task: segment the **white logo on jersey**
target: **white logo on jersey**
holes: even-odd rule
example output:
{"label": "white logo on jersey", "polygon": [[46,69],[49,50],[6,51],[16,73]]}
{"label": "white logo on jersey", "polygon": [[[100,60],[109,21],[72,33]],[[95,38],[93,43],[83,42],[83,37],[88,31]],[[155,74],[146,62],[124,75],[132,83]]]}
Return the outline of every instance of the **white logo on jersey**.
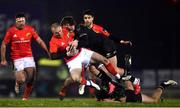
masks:
{"label": "white logo on jersey", "polygon": [[13,37],[17,37],[16,33],[15,35],[14,33]]}

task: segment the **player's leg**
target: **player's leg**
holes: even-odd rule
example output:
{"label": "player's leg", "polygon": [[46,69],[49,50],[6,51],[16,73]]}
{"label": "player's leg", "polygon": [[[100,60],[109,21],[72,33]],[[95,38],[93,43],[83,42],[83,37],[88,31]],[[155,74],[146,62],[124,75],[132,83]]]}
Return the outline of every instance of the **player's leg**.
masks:
{"label": "player's leg", "polygon": [[22,59],[18,59],[14,61],[14,70],[15,74],[14,72],[16,83],[15,84],[15,91],[18,95],[19,94],[21,85],[26,81],[26,74],[24,70],[24,66],[23,61]]}
{"label": "player's leg", "polygon": [[164,89],[170,86],[177,85],[177,82],[173,80],[167,80],[169,81],[165,81],[160,84],[160,86],[156,88],[152,95],[153,96],[148,96],[144,94],[142,94],[142,102],[152,103],[156,103],[159,102]]}
{"label": "player's leg", "polygon": [[134,87],[131,81],[125,81],[125,90],[126,102],[142,102],[142,100],[141,93],[135,94],[134,89]]}
{"label": "player's leg", "polygon": [[26,84],[23,96],[23,100],[28,100],[29,97],[32,91],[34,83],[35,83],[36,77],[36,72],[34,58],[32,57],[28,57],[24,58],[24,68],[25,66],[24,71],[25,71],[27,75],[26,80]]}
{"label": "player's leg", "polygon": [[163,90],[160,88],[158,88],[154,91],[153,96],[148,96],[144,94],[142,94],[142,102],[147,103],[156,103],[160,101],[160,98],[162,94]]}
{"label": "player's leg", "polygon": [[15,80],[16,78],[15,85],[15,91],[18,95],[20,92],[20,88],[25,81],[26,77],[26,75],[24,71],[16,71],[15,74]]}
{"label": "player's leg", "polygon": [[111,80],[111,78],[107,75],[108,73],[109,72],[105,69],[101,70],[103,69],[99,69],[95,67],[97,66],[91,65],[89,67],[89,71],[94,75],[99,78],[103,81],[106,80],[110,82]]}
{"label": "player's leg", "polygon": [[23,100],[28,100],[29,97],[32,91],[34,83],[35,83],[36,77],[36,72],[35,67],[28,67],[24,69],[27,74],[26,80],[26,84],[23,96]]}
{"label": "player's leg", "polygon": [[123,68],[117,67],[117,56],[116,55],[107,59],[112,63],[115,68],[117,73],[121,75],[120,76],[124,75],[125,70]]}
{"label": "player's leg", "polygon": [[109,72],[113,75],[119,78],[120,78],[120,76],[117,72],[115,68],[112,63],[110,63],[108,59],[101,55],[95,52],[94,52],[91,57],[92,63],[94,61],[104,64],[104,65],[108,71]]}
{"label": "player's leg", "polygon": [[62,86],[61,87],[61,88],[59,92],[59,99],[62,100],[63,100],[65,95],[66,95],[66,88],[71,84],[74,82],[72,78],[71,77],[67,77],[69,78],[66,78]]}

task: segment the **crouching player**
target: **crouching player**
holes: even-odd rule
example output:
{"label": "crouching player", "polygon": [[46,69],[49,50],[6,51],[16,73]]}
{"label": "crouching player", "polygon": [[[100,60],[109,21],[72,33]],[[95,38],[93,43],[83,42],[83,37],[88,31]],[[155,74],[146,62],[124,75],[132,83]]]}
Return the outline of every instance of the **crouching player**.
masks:
{"label": "crouching player", "polygon": [[[114,92],[109,93],[106,91],[102,90],[102,91],[97,93],[96,96],[97,99],[102,101],[111,102],[119,101],[120,102],[138,102],[151,103],[155,103],[160,102],[161,98],[161,96],[165,88],[175,85],[177,85],[177,82],[173,80],[168,80],[163,82],[152,92],[154,93],[150,96],[147,95],[142,93],[135,94],[133,87],[130,81],[125,82],[130,84],[128,85],[130,86],[126,86],[129,88],[125,88],[125,96],[124,96],[120,93],[122,93],[122,88],[118,86],[115,86],[114,90],[112,91]],[[130,87],[131,85],[131,89]]]}

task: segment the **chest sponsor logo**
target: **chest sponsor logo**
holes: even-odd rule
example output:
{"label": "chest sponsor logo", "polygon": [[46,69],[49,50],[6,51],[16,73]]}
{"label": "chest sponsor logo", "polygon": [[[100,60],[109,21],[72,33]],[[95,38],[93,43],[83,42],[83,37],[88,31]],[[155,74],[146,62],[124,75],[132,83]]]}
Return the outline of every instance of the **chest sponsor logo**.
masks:
{"label": "chest sponsor logo", "polygon": [[26,37],[30,37],[31,33],[27,33],[26,36]]}

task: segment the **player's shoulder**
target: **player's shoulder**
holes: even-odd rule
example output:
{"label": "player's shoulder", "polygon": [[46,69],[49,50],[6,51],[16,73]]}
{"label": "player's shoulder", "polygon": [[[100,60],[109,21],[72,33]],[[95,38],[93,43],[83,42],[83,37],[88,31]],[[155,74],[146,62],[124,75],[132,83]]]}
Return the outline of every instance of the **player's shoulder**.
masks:
{"label": "player's shoulder", "polygon": [[103,29],[103,27],[99,25],[95,24],[93,24],[93,28],[98,28]]}
{"label": "player's shoulder", "polygon": [[59,38],[55,35],[53,34],[51,38],[51,41],[54,41],[61,40],[61,38]]}
{"label": "player's shoulder", "polygon": [[25,25],[25,28],[30,30],[34,30],[34,27],[29,25]]}

